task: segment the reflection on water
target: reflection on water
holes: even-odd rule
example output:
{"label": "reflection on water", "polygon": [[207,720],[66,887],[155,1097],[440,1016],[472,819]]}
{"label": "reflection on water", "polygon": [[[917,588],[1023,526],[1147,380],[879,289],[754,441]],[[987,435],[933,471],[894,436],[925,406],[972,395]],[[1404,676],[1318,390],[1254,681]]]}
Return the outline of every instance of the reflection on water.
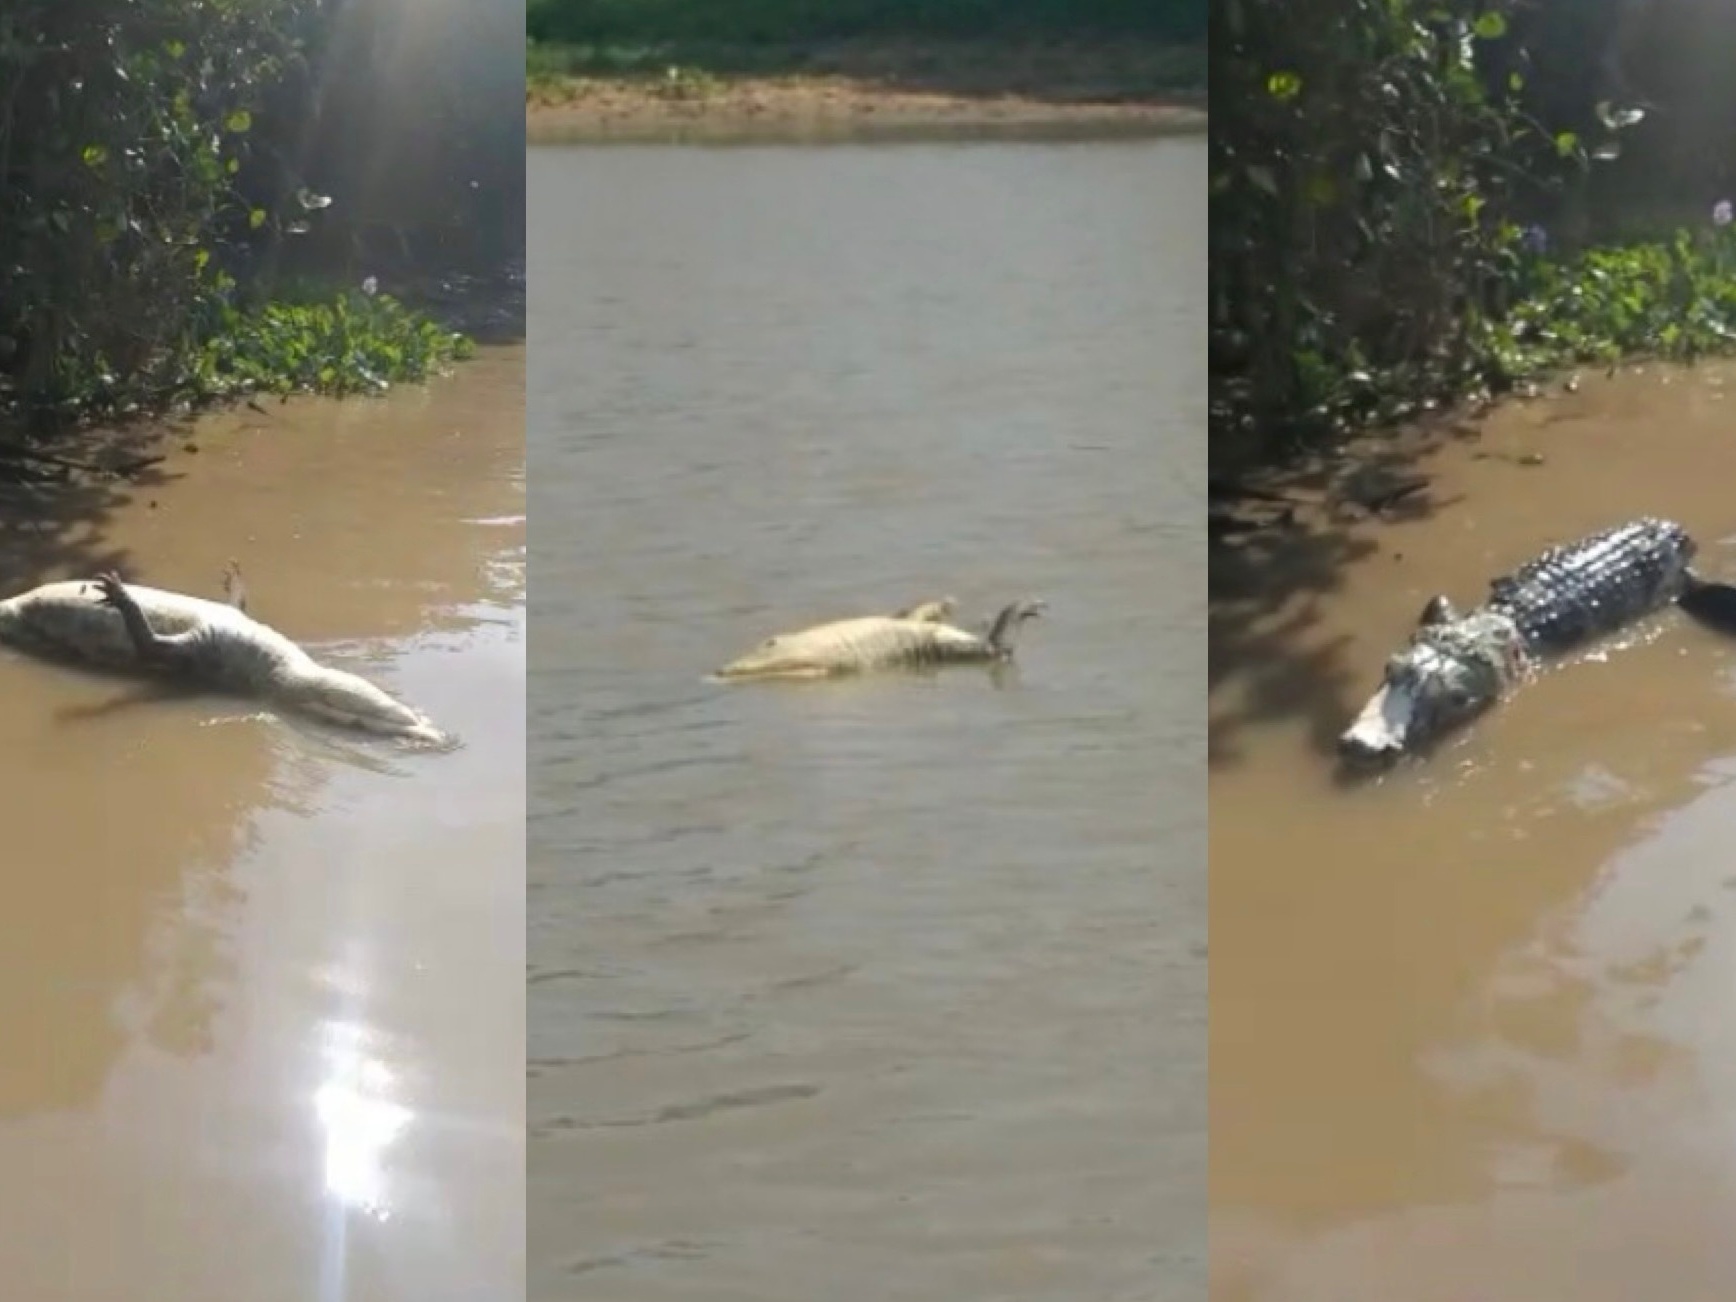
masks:
{"label": "reflection on water", "polygon": [[143,582],[214,593],[224,558],[236,555],[249,577],[251,608],[325,661],[361,674],[422,707],[469,742],[453,754],[421,754],[384,741],[291,724],[245,701],[163,691],[0,653],[0,776],[17,817],[7,827],[8,907],[0,917],[0,1018],[9,1046],[0,1065],[0,1259],[6,1294],[41,1302],[269,1302],[508,1299],[522,1296],[523,602],[522,353],[492,351],[448,379],[375,402],[270,404],[206,419],[167,446],[168,457],[145,481],[76,488],[50,502],[10,499],[0,520],[0,565],[7,590],[113,567]]}
{"label": "reflection on water", "polygon": [[314,1097],[315,1112],[325,1132],[325,1187],[329,1196],[344,1207],[367,1213],[382,1221],[389,1217],[382,1166],[385,1151],[412,1120],[413,1113],[391,1100],[393,1077],[383,1062],[363,1055],[366,1029],[353,1024],[334,1022],[325,1027],[329,1073]]}
{"label": "reflection on water", "polygon": [[[892,1298],[1197,1299],[1202,1283],[1204,928],[1201,654],[1205,150],[1194,141],[532,151],[531,457],[537,604],[530,679],[531,1297],[540,1302],[696,1298],[770,1302],[861,1292]],[[704,675],[774,631],[947,594],[971,623],[1016,597],[1046,597],[1050,616],[1024,630],[1017,672],[874,676],[822,684],[717,685]]]}
{"label": "reflection on water", "polygon": [[1700,541],[1705,573],[1736,575],[1736,517],[1722,488],[1736,468],[1728,416],[1736,369],[1710,367],[1585,380],[1577,393],[1508,408],[1439,442],[1400,438],[1386,450],[1433,480],[1409,518],[1375,521],[1301,507],[1296,524],[1213,558],[1211,1155],[1213,1295],[1234,1302],[1461,1302],[1468,1298],[1563,1302],[1727,1296],[1736,1265],[1728,1227],[1736,1215],[1736,1057],[1728,977],[1736,915],[1725,844],[1736,809],[1736,645],[1671,612],[1549,670],[1428,758],[1350,791],[1332,786],[1328,746],[1433,593],[1474,602],[1489,581],[1551,544],[1647,513],[1680,519]]}

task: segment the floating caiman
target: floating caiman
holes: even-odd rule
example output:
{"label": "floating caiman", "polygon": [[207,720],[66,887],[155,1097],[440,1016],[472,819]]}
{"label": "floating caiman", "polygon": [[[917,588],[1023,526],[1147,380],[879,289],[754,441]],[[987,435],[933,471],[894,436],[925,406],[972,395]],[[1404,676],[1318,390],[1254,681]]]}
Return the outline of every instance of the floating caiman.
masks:
{"label": "floating caiman", "polygon": [[1015,636],[1025,621],[1040,616],[1047,606],[1040,600],[1022,600],[1006,605],[982,633],[973,633],[944,622],[954,607],[950,597],[910,607],[891,616],[877,615],[836,621],[769,638],[753,651],[718,669],[714,676],[720,680],[820,678],[879,670],[923,668],[956,663],[1004,663],[1012,659]]}
{"label": "floating caiman", "polygon": [[438,749],[456,747],[457,739],[438,728],[426,716],[357,675],[318,663],[291,639],[248,615],[238,567],[232,562],[225,576],[225,603],[124,582],[116,574],[104,574],[93,580],[50,583],[0,602],[0,643],[41,655],[73,659],[114,669],[130,669],[179,679],[199,687],[229,692],[331,723]]}

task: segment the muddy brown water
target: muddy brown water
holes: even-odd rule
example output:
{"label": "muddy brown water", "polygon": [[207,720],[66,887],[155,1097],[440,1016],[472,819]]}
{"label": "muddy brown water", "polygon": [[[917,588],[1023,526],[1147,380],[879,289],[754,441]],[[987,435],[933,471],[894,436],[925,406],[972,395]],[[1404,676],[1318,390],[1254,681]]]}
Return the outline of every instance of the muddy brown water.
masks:
{"label": "muddy brown water", "polygon": [[1712,366],[1587,379],[1579,391],[1504,409],[1434,447],[1401,440],[1393,458],[1433,478],[1400,520],[1342,522],[1305,508],[1294,529],[1213,557],[1211,840],[1211,1186],[1213,1298],[1233,1302],[1620,1302],[1640,1296],[1727,1298],[1736,1275],[1736,1029],[1730,973],[1736,957],[1736,643],[1665,611],[1622,637],[1564,661],[1422,763],[1353,789],[1334,786],[1324,745],[1377,683],[1381,665],[1437,590],[1474,602],[1492,578],[1551,544],[1643,513],[1679,518],[1700,539],[1704,572],[1736,577],[1736,369]]}
{"label": "muddy brown water", "polygon": [[435,756],[276,720],[239,701],[143,698],[132,683],[0,654],[0,787],[5,796],[0,1076],[0,1292],[38,1302],[302,1302],[513,1299],[523,1297],[523,351],[492,349],[447,378],[376,401],[270,403],[200,421],[141,483],[74,491],[53,511],[13,494],[6,502],[0,561],[8,591],[114,564],[143,582],[213,594],[226,557],[242,562],[255,614],[302,641],[320,658],[374,677],[464,736],[464,749]]}
{"label": "muddy brown water", "polygon": [[[816,1299],[1195,1300],[1203,1295],[1204,1045],[1203,587],[1205,143],[1200,140],[809,147],[537,149],[531,155],[531,564],[537,580],[530,661],[530,1296],[540,1302]],[[1027,628],[1017,669],[998,680],[979,669],[818,684],[717,685],[703,676],[781,627],[895,606],[948,592],[972,619],[1021,594],[1048,598],[1051,617]]]}

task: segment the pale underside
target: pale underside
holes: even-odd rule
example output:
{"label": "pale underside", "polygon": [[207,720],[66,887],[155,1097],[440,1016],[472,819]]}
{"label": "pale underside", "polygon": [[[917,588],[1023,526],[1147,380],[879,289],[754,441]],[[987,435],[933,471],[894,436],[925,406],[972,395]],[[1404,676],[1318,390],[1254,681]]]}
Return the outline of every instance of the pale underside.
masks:
{"label": "pale underside", "polygon": [[167,669],[203,687],[244,695],[338,725],[441,747],[454,741],[425,717],[360,676],[319,664],[293,640],[226,603],[140,585],[126,585],[154,633],[178,644],[160,666],[142,661],[119,611],[105,603],[95,582],[70,581],[47,584],[0,603],[0,642],[40,655],[129,672],[152,673]]}
{"label": "pale underside", "polygon": [[942,622],[884,616],[870,616],[831,622],[769,639],[757,649],[727,664],[716,673],[719,678],[816,678],[893,669],[996,660],[997,653],[984,638]]}

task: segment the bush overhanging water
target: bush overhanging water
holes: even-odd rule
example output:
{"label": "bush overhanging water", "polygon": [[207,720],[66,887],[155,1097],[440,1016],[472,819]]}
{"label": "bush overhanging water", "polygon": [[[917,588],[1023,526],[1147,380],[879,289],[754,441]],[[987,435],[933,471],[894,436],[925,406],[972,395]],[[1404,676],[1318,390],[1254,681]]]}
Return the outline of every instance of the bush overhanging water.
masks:
{"label": "bush overhanging water", "polygon": [[1568,238],[1552,242],[1536,219],[1584,210],[1591,169],[1617,159],[1642,110],[1609,101],[1585,105],[1573,123],[1540,121],[1534,105],[1563,103],[1564,63],[1554,62],[1556,83],[1543,87],[1502,0],[1224,0],[1212,43],[1211,278],[1212,451],[1221,470],[1259,460],[1353,427],[1396,420],[1429,406],[1534,379],[1565,365],[1647,356],[1686,360],[1736,345],[1736,257],[1727,202],[1701,227],[1665,238],[1576,247]]}
{"label": "bush overhanging water", "polygon": [[272,251],[309,230],[331,200],[301,187],[283,149],[295,125],[264,120],[273,90],[309,73],[328,14],[320,0],[16,0],[0,18],[0,249],[0,417],[50,424],[218,398],[242,389],[304,389],[335,393],[376,391],[386,382],[418,379],[466,350],[465,342],[385,297],[347,289],[314,301],[271,301]]}

